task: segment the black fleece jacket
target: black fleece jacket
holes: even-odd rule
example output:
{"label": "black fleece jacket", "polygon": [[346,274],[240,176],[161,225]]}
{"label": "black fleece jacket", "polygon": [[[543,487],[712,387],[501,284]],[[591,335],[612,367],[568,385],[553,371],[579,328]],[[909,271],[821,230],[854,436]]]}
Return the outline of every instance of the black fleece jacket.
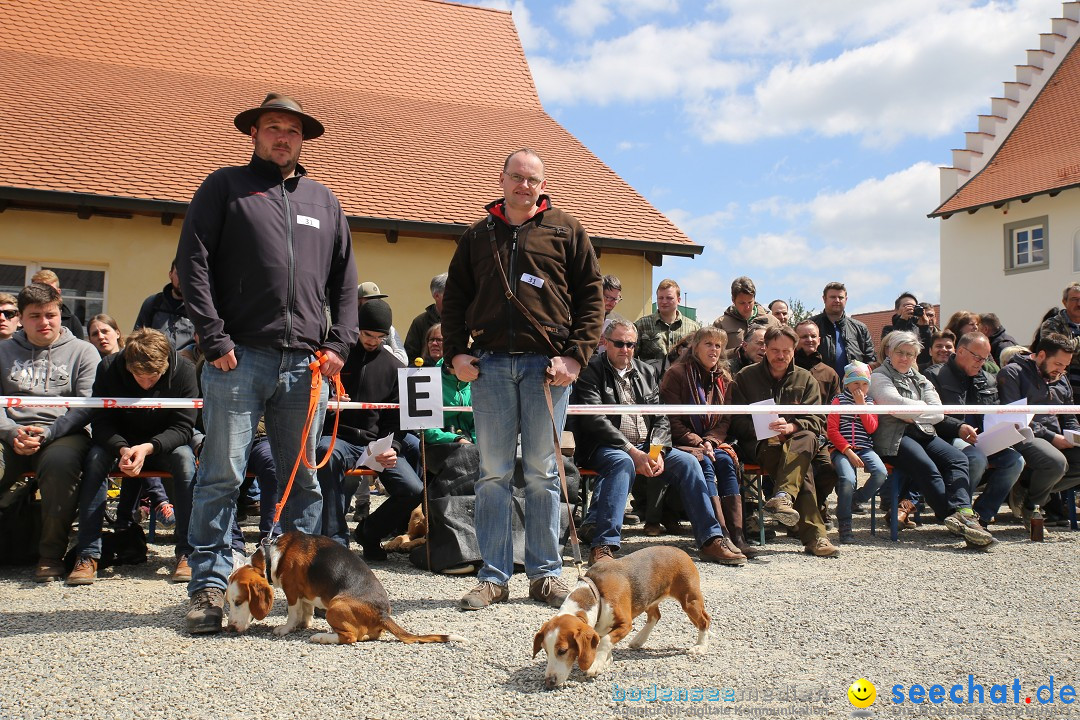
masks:
{"label": "black fleece jacket", "polygon": [[[116,457],[123,448],[150,442],[154,446],[154,454],[167,453],[190,442],[197,412],[194,408],[186,409],[155,408],[151,409],[114,409],[102,411],[95,416],[91,425],[94,442],[112,451]],[[169,358],[169,368],[150,390],[144,390],[127,369],[121,352],[109,356],[100,363],[93,387],[93,397],[176,398],[199,398],[199,392],[194,367],[190,361],[172,351]]]}
{"label": "black fleece jacket", "polygon": [[[383,345],[374,351],[368,351],[358,342],[342,370],[341,379],[346,392],[353,402],[398,403],[398,370],[406,366]],[[342,412],[337,437],[353,445],[363,446],[391,432],[395,435],[393,445],[395,452],[401,453],[400,415],[398,410],[349,410]],[[333,414],[328,412],[324,425],[324,432],[329,433],[333,426]]]}

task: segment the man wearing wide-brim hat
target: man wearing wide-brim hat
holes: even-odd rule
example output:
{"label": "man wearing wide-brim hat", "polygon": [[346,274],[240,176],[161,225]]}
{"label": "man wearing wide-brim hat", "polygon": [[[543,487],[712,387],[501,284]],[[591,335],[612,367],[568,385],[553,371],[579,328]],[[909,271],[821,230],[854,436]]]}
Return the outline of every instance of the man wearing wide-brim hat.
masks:
{"label": "man wearing wide-brim hat", "polygon": [[[177,270],[188,311],[207,361],[201,374],[205,436],[194,490],[189,539],[192,548],[187,631],[198,634],[221,631],[224,593],[233,564],[229,536],[249,447],[260,417],[265,415],[268,438],[280,474],[289,471],[303,446],[311,459],[319,438],[327,396],[325,383],[309,436],[300,437],[307,413],[311,373],[309,365],[321,350],[323,375],[337,374],[357,339],[357,277],[348,225],[338,200],[328,188],[309,178],[298,161],[304,141],[322,136],[324,126],[291,97],[270,93],[259,106],[240,112],[233,121],[237,129],[250,137],[255,149],[248,165],[218,169],[208,177],[194,195],[184,221],[177,254]],[[283,516],[283,529],[319,533],[322,497],[313,471],[300,464]]]}

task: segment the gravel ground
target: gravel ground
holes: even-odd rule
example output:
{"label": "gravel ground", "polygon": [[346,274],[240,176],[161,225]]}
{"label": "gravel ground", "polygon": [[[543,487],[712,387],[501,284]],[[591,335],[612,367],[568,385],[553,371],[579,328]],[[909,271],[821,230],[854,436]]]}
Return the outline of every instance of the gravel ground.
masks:
{"label": "gravel ground", "polygon": [[[1005,511],[1004,522],[992,527],[1002,542],[990,552],[970,551],[937,524],[903,532],[898,545],[868,536],[868,516],[855,516],[857,544],[844,546],[840,559],[823,560],[804,555],[797,541],[783,537],[768,546],[767,560],[736,569],[700,563],[704,595],[713,621],[710,650],[701,660],[685,654],[696,633],[674,601],[663,604],[664,616],[643,650],[617,646],[612,669],[590,682],[575,669],[563,690],[542,691],[544,657],[530,658],[533,633],[554,611],[527,600],[527,581],[519,574],[511,583],[511,602],[474,613],[462,613],[455,604],[474,579],[423,574],[399,554],[373,569],[389,593],[399,623],[416,632],[451,632],[466,636],[469,644],[406,646],[393,638],[341,647],[310,644],[306,637],[327,627],[319,618],[312,629],[277,640],[270,628],[285,621],[285,602],[280,592],[272,615],[245,634],[192,638],[181,631],[187,601],[185,588],[167,583],[172,548],[153,544],[148,565],[107,569],[93,586],[36,585],[30,568],[0,568],[0,663],[0,718],[419,718],[838,717],[853,716],[846,687],[861,676],[877,685],[878,700],[870,710],[877,717],[966,718],[1080,718],[1079,705],[1038,705],[1034,692],[1053,676],[1055,687],[1080,684],[1078,533],[1056,528],[1048,543],[1032,544]],[[992,683],[1011,684],[1007,705],[892,704],[893,685],[962,683],[965,701],[969,673],[985,688],[987,704]],[[651,702],[622,699],[653,690],[702,689],[716,700]],[[689,537],[643,538],[639,528],[628,528],[623,553],[660,541],[694,552]],[[1012,679],[1020,681],[1020,705],[1012,703]]]}

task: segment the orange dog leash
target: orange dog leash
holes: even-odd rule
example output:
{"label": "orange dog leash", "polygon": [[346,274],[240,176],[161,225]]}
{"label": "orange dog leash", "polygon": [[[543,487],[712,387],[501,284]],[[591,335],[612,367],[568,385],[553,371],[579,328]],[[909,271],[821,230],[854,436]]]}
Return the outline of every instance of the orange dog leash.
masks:
{"label": "orange dog leash", "polygon": [[287,483],[280,500],[276,505],[270,537],[274,536],[279,528],[279,521],[301,462],[309,469],[314,470],[322,468],[328,461],[334,448],[339,427],[341,399],[345,392],[340,380],[340,373],[330,377],[334,384],[337,406],[335,412],[334,424],[329,447],[323,459],[312,466],[306,455],[307,438],[316,415],[321,394],[322,380],[321,366],[329,360],[321,351],[316,351],[316,360],[308,364],[312,374],[309,397],[308,412],[301,435],[301,446]]}

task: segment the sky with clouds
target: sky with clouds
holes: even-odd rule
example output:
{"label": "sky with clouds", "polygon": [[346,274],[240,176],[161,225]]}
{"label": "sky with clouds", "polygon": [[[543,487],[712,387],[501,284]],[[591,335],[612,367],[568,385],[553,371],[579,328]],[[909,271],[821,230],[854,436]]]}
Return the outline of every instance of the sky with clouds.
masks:
{"label": "sky with clouds", "polygon": [[674,277],[700,318],[712,320],[730,303],[730,280],[745,273],[756,281],[759,301],[790,297],[820,311],[823,284],[843,280],[849,289],[849,313],[888,308],[901,290],[913,290],[923,301],[939,300],[938,221],[925,218],[939,203],[938,166],[950,164],[950,149],[964,145],[964,137],[1016,70],[1062,10],[1060,0],[975,1],[971,0],[816,0],[807,3],[782,0],[481,0],[478,4],[511,10],[545,110],[706,249],[693,260],[666,258],[653,278]]}

